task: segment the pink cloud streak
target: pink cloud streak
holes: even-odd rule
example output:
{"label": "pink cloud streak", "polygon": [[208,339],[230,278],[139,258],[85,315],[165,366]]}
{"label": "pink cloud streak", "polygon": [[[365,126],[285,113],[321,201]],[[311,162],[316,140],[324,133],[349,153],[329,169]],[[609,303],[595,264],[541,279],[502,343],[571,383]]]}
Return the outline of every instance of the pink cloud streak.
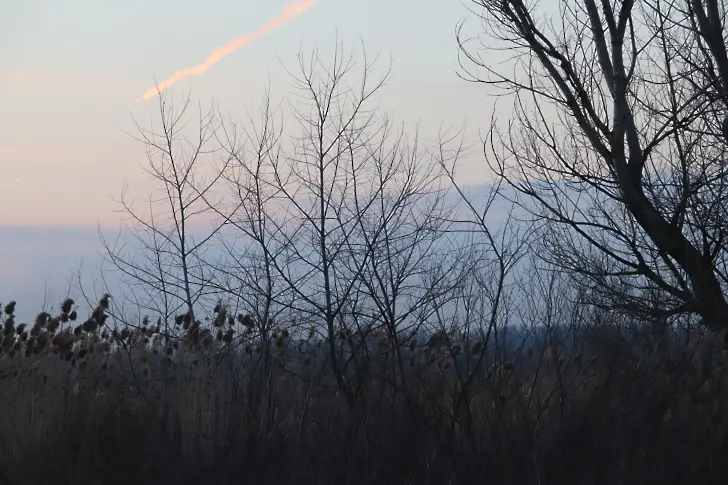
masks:
{"label": "pink cloud streak", "polygon": [[290,21],[318,3],[318,0],[303,0],[287,5],[281,14],[271,19],[254,32],[238,38],[227,44],[217,48],[210,52],[204,62],[198,65],[177,71],[171,76],[158,85],[152,86],[145,92],[137,102],[149,100],[159,92],[163,91],[170,87],[177,82],[190,76],[203,74],[207,70],[226,56],[243,47],[263,36],[272,30]]}

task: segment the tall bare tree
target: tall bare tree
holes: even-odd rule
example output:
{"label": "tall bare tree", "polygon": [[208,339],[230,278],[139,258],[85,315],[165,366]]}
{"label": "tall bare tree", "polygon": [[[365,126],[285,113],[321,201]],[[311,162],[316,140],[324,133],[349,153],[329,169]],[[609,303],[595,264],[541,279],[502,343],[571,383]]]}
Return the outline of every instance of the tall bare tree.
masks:
{"label": "tall bare tree", "polygon": [[[545,223],[541,255],[591,283],[593,303],[661,318],[677,315],[699,315],[709,326],[728,326],[726,197],[728,190],[725,154],[728,98],[728,58],[725,40],[725,5],[717,0],[660,0],[626,1],[560,0],[557,11],[546,12],[522,0],[472,0],[484,34],[477,46],[459,30],[458,41],[464,55],[465,78],[490,85],[515,100],[513,119],[505,129],[494,119],[486,146],[490,165],[516,189],[518,202]],[[489,64],[481,55],[483,48],[494,54],[507,49],[509,62]],[[659,307],[652,302],[657,291]]]}
{"label": "tall bare tree", "polygon": [[[222,158],[222,171],[217,164],[218,148],[215,144],[219,120],[214,110],[200,111],[195,136],[190,137],[185,134],[190,97],[185,98],[180,108],[174,109],[167,100],[167,95],[159,94],[160,129],[145,128],[135,122],[139,134],[132,136],[145,146],[147,163],[141,167],[151,178],[161,196],[151,196],[146,202],[149,211],[140,210],[128,196],[126,186],[119,202],[126,217],[123,222],[123,229],[116,241],[110,241],[99,231],[105,258],[131,288],[143,292],[143,298],[135,292],[135,304],[141,311],[150,312],[163,319],[166,331],[169,320],[182,309],[189,319],[194,319],[194,309],[197,301],[211,290],[204,255],[212,239],[222,227],[223,223],[210,226],[209,212],[203,201],[204,196],[213,197],[212,192],[230,160]],[[214,169],[210,178],[204,178],[205,164],[211,164]],[[202,227],[202,235],[194,234],[196,223],[198,233]],[[127,236],[132,239],[131,243],[126,241]]]}
{"label": "tall bare tree", "polygon": [[[331,62],[322,61],[315,49],[310,57],[299,54],[299,66],[291,75],[297,96],[274,108],[270,92],[266,92],[259,117],[249,117],[241,124],[229,119],[218,132],[221,145],[232,162],[222,176],[228,189],[224,205],[206,199],[210,210],[223,220],[231,231],[219,232],[228,252],[214,272],[224,281],[212,284],[232,296],[251,312],[261,339],[265,368],[269,370],[270,333],[278,321],[297,332],[308,327],[321,335],[337,385],[352,405],[366,394],[374,372],[381,377],[380,402],[400,402],[412,351],[407,351],[433,323],[433,319],[460,284],[461,277],[474,266],[473,251],[459,236],[453,219],[447,168],[457,163],[463,150],[447,151],[452,140],[441,140],[432,151],[423,148],[416,132],[412,138],[372,103],[374,96],[386,82],[388,71],[372,82],[374,63],[364,54],[360,73],[354,73],[359,57],[337,44]],[[276,118],[284,112],[293,116],[287,130]],[[373,352],[370,343],[380,339],[387,344]]]}
{"label": "tall bare tree", "polygon": [[260,342],[264,376],[270,377],[272,335],[277,323],[291,328],[296,315],[292,314],[296,293],[279,275],[273,261],[281,258],[285,248],[285,241],[281,241],[275,228],[276,223],[281,225],[285,219],[277,202],[280,193],[270,182],[273,166],[283,154],[283,124],[276,121],[278,110],[273,106],[270,91],[266,91],[259,117],[249,116],[242,126],[230,119],[222,124],[219,137],[221,146],[232,162],[220,168],[226,189],[226,196],[222,202],[208,199],[205,193],[200,194],[209,205],[209,209],[225,222],[228,228],[219,233],[221,244],[226,249],[219,265],[213,264],[217,282],[213,284],[226,294],[234,297],[243,312],[249,316],[248,328],[257,332],[254,336]]}
{"label": "tall bare tree", "polygon": [[343,357],[336,345],[337,320],[348,303],[366,263],[366,257],[353,265],[347,251],[360,222],[373,207],[380,187],[369,169],[374,160],[372,155],[379,132],[386,128],[379,112],[371,107],[373,97],[387,81],[389,71],[372,80],[373,62],[364,55],[359,80],[351,83],[352,73],[357,66],[355,53],[349,53],[337,42],[331,63],[327,66],[314,48],[309,58],[300,53],[298,71],[290,74],[300,95],[289,104],[300,133],[292,138],[292,147],[285,157],[273,161],[271,182],[280,195],[279,200],[287,209],[286,221],[273,227],[276,235],[286,249],[282,259],[274,260],[279,273],[294,290],[301,303],[298,310],[322,318],[332,369],[340,389],[351,405],[355,400],[354,392],[343,371]]}

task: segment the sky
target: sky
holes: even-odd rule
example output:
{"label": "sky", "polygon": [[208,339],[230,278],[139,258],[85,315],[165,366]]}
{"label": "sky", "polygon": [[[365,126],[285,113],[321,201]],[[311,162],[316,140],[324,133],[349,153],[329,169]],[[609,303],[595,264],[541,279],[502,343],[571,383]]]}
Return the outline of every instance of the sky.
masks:
{"label": "sky", "polygon": [[[254,31],[282,12],[291,0],[171,0],[114,2],[105,0],[30,0],[22,2],[2,2],[0,9],[0,45],[13,47],[0,50],[0,208],[0,226],[79,226],[114,225],[119,216],[117,200],[126,181],[140,196],[153,190],[138,164],[144,159],[144,146],[130,137],[136,119],[143,126],[152,126],[157,112],[156,99],[136,102],[155,81],[161,82],[179,70],[201,64],[213,50]],[[392,82],[379,94],[378,104],[393,114],[396,120],[412,126],[419,122],[423,133],[434,135],[440,126],[465,127],[470,141],[476,141],[493,105],[483,87],[458,79],[458,50],[455,37],[457,22],[470,16],[465,3],[458,0],[367,0],[320,0],[311,8],[220,60],[201,75],[184,78],[168,90],[172,100],[179,100],[187,93],[204,106],[214,102],[227,111],[238,112],[258,100],[268,82],[274,94],[290,94],[284,69],[295,67],[296,53],[318,47],[324,55],[332,51],[336,35],[345,47],[355,47],[362,39],[369,55],[380,53],[384,61],[393,58]],[[483,176],[482,165],[475,159],[466,162],[465,178],[470,181]]]}
{"label": "sky", "polygon": [[[255,31],[280,14],[293,0],[143,0],[29,0],[0,2],[0,114],[0,290],[0,303],[16,299],[25,310],[34,313],[44,298],[57,306],[82,261],[90,274],[100,267],[97,227],[119,227],[118,199],[125,184],[142,197],[156,189],[140,168],[145,159],[144,146],[130,136],[136,119],[144,128],[157,122],[157,100],[138,101],[155,81],[162,82],[179,70],[203,64],[212,51]],[[493,101],[483,87],[458,78],[458,50],[455,35],[458,22],[468,17],[477,28],[477,22],[467,10],[467,0],[319,0],[304,12],[224,57],[201,74],[181,80],[168,89],[173,102],[190,93],[194,102],[207,106],[213,103],[234,114],[258,101],[268,82],[273,93],[281,97],[291,93],[284,68],[296,68],[296,53],[318,47],[324,57],[332,51],[336,37],[347,47],[356,47],[362,40],[369,55],[381,54],[383,61],[393,60],[391,81],[380,93],[376,103],[412,128],[418,122],[424,136],[434,136],[440,127],[464,127],[468,141],[476,143],[491,114]],[[461,167],[460,177],[471,184],[488,178],[477,150]]]}

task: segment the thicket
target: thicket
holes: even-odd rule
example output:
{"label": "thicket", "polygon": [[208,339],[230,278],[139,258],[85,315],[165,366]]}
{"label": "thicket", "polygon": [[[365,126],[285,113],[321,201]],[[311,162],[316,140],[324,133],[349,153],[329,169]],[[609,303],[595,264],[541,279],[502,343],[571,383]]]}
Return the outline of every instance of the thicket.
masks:
{"label": "thicket", "polygon": [[615,321],[594,323],[595,314],[571,327],[534,328],[500,347],[486,335],[474,336],[452,330],[416,336],[397,347],[384,331],[373,332],[365,342],[338,340],[356,366],[345,377],[356,384],[354,402],[348,402],[333,379],[321,339],[281,327],[273,330],[270,355],[265,356],[256,324],[249,315],[232,315],[221,305],[208,326],[181,313],[166,334],[162,323],[145,319],[133,327],[114,328],[108,315],[109,298],[104,296],[90,318],[80,321],[69,298],[55,316],[42,312],[30,326],[14,322],[15,303],[4,305],[0,371],[3,392],[0,401],[1,469],[3,483],[444,483],[683,483],[707,479],[717,483],[726,468],[720,454],[725,450],[728,402],[728,354],[725,331],[715,334],[695,329],[658,335],[636,324]]}

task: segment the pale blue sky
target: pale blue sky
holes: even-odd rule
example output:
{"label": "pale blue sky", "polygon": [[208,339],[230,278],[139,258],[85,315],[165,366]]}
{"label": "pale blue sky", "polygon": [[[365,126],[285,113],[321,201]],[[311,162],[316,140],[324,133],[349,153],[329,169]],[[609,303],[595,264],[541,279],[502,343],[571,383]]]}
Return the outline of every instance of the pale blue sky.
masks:
{"label": "pale blue sky", "polygon": [[[178,70],[201,63],[211,50],[253,31],[283,10],[287,0],[125,0],[26,0],[0,3],[0,111],[0,225],[95,225],[97,221],[112,223],[115,216],[110,212],[125,180],[146,193],[136,160],[144,157],[143,147],[120,130],[133,130],[132,115],[143,124],[152,121],[157,102],[135,103],[156,77],[160,82]],[[318,4],[287,24],[223,59],[203,75],[186,79],[172,87],[171,94],[177,98],[190,90],[194,99],[206,105],[215,99],[222,108],[234,111],[256,100],[270,78],[278,95],[287,95],[280,61],[293,68],[296,53],[302,45],[305,51],[317,44],[324,54],[330,51],[336,30],[345,46],[355,46],[362,37],[369,53],[381,52],[385,59],[394,56],[392,83],[379,96],[381,107],[394,111],[397,121],[422,122],[424,133],[434,133],[440,124],[459,125],[466,122],[473,143],[489,116],[493,104],[483,87],[457,79],[456,23],[469,15],[461,0],[320,0]],[[469,182],[483,175],[478,159],[468,161]]]}

